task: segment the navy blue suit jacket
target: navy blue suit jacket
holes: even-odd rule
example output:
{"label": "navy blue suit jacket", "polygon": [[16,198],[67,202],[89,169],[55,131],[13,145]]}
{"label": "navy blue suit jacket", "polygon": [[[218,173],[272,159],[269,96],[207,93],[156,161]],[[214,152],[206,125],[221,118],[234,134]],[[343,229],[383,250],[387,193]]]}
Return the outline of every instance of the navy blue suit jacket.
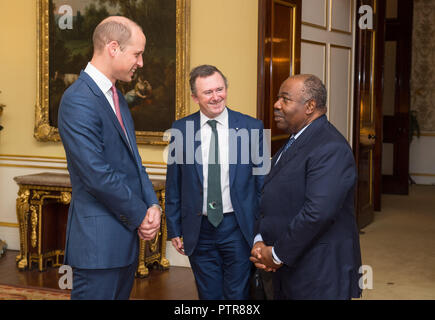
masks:
{"label": "navy blue suit jacket", "polygon": [[358,231],[354,211],[354,188],[356,181],[356,170],[354,158],[350,147],[345,139],[324,115],[311,123],[276,164],[276,160],[281,150],[272,158],[272,169],[265,179],[261,204],[261,215],[256,229],[261,234],[266,245],[274,246],[275,254],[284,262],[284,266],[278,269],[276,276],[281,279],[281,284],[285,299],[344,299],[361,296],[358,283],[361,260]]}
{"label": "navy blue suit jacket", "polygon": [[69,209],[65,250],[65,264],[84,269],[99,269],[123,267],[132,264],[138,256],[138,243],[137,228],[143,220],[149,206],[158,202],[151,182],[143,166],[137,148],[133,121],[126,102],[119,91],[120,108],[125,128],[128,135],[128,142],[116,116],[104,94],[88,74],[82,71],[79,78],[65,91],[60,104],[58,122],[59,132],[65,149],[72,187],[72,198]]}
{"label": "navy blue suit jacket", "polygon": [[[193,150],[200,156],[201,152],[201,144],[199,132],[200,126],[200,111],[174,122],[172,128],[182,133],[182,137],[172,136],[171,144],[175,143],[171,155],[179,159],[178,163],[168,163],[166,182],[166,214],[168,234],[168,238],[183,237],[185,254],[192,255],[198,240],[201,224],[201,218],[203,211],[203,165],[194,160]],[[252,160],[251,154],[258,152],[262,157],[263,151],[263,126],[262,122],[249,116],[228,109],[228,128],[238,131],[246,129],[245,133],[249,133],[249,150],[243,150],[250,154],[242,154],[241,139],[238,140],[237,146],[229,142],[229,157],[234,156],[237,152],[237,161],[229,165],[230,193],[231,200],[238,224],[246,240],[251,248],[253,241],[255,220],[259,215],[258,209],[264,175],[253,175],[253,169],[265,165]],[[259,133],[259,140],[251,142],[253,128]],[[197,134],[197,139],[193,144],[193,134]],[[188,128],[193,128],[191,135]]]}

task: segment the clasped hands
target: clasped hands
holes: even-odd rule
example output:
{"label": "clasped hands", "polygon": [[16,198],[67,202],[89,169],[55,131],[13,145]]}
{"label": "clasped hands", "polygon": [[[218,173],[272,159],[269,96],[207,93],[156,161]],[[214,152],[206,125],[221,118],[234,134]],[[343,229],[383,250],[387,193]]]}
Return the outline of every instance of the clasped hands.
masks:
{"label": "clasped hands", "polygon": [[160,228],[161,218],[161,211],[159,207],[155,206],[152,206],[148,208],[148,209],[144,219],[138,229],[138,236],[143,240],[150,240],[154,239],[156,235]]}
{"label": "clasped hands", "polygon": [[268,272],[274,272],[282,266],[282,264],[276,264],[273,260],[272,250],[272,246],[266,246],[263,241],[257,241],[254,245],[251,251],[250,261],[254,263],[257,268],[262,269]]}

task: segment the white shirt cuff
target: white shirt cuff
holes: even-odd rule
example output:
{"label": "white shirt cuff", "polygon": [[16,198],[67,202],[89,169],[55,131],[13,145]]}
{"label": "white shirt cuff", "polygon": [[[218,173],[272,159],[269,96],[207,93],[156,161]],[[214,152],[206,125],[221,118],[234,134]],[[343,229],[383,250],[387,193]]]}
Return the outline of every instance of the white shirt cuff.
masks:
{"label": "white shirt cuff", "polygon": [[255,246],[255,243],[262,241],[263,241],[263,239],[261,235],[262,234],[257,234],[254,239],[253,245],[254,244]]}
{"label": "white shirt cuff", "polygon": [[273,260],[275,264],[279,264],[277,265],[284,263],[276,256],[273,246],[272,248],[272,252]]}
{"label": "white shirt cuff", "polygon": [[[274,263],[278,265],[283,263],[276,255],[274,251],[274,249],[272,246],[272,251],[273,259]],[[257,234],[254,239],[254,243],[252,244],[256,245],[254,244],[261,241],[263,241],[263,239],[261,235],[262,234]]]}

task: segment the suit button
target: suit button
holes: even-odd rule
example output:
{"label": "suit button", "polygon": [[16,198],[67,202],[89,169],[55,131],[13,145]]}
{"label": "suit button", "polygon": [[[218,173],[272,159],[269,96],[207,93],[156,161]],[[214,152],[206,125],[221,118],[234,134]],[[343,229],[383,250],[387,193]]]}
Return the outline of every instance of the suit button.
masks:
{"label": "suit button", "polygon": [[200,212],[199,211],[198,216],[201,216],[203,214]]}

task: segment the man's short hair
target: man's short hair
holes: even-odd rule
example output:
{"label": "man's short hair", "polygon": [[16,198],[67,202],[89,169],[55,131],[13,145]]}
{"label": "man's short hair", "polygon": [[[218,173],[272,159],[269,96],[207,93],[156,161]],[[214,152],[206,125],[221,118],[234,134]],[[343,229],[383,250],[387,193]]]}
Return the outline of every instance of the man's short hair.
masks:
{"label": "man's short hair", "polygon": [[200,65],[191,70],[190,75],[190,80],[189,80],[191,92],[192,94],[196,95],[196,79],[199,77],[203,78],[208,77],[212,75],[217,72],[221,75],[224,81],[226,89],[227,87],[228,89],[228,83],[226,78],[223,74],[217,67],[210,65]]}
{"label": "man's short hair", "polygon": [[[93,41],[94,51],[99,51],[103,50],[106,45],[112,41],[117,41],[122,51],[128,42],[132,34],[131,26],[136,26],[143,30],[138,24],[131,20],[124,17],[119,17],[120,19],[115,19],[100,23],[95,29],[93,35]],[[128,23],[124,23],[121,19],[123,19]]]}
{"label": "man's short hair", "polygon": [[317,108],[322,109],[326,109],[327,96],[327,92],[325,87],[321,80],[317,77],[313,75],[308,75],[304,81],[304,87],[303,96],[305,101],[314,100],[316,103]]}

